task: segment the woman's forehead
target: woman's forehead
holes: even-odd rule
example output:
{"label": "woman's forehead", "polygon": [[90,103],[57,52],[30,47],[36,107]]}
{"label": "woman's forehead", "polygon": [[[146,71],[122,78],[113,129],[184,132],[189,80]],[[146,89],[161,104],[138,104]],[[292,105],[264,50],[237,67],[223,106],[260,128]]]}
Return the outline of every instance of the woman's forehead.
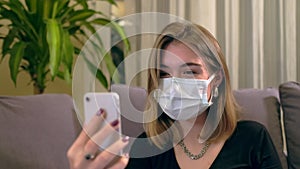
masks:
{"label": "woman's forehead", "polygon": [[192,63],[196,63],[204,66],[204,63],[200,55],[195,53],[191,48],[184,44],[180,42],[178,43],[170,43],[162,53],[161,60],[161,64],[167,65],[170,64],[175,64]]}

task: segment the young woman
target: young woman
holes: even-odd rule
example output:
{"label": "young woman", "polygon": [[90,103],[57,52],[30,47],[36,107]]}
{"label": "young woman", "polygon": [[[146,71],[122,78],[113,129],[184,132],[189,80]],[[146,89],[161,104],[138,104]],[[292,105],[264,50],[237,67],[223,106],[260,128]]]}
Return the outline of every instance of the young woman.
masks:
{"label": "young woman", "polygon": [[[187,23],[176,22],[168,25],[157,39],[150,60],[150,64],[148,84],[148,101],[145,113],[145,132],[136,141],[131,148],[129,163],[127,158],[121,158],[113,167],[125,167],[130,169],[145,168],[158,169],[171,168],[202,169],[206,168],[217,169],[247,168],[257,169],[264,168],[281,169],[281,164],[269,134],[263,126],[255,122],[247,121],[238,121],[238,107],[231,91],[229,74],[223,55],[216,39],[203,27]],[[103,168],[114,156],[104,151],[96,155],[95,146],[84,133],[69,150],[69,157],[71,166],[80,166],[85,167],[89,165],[94,167]],[[115,149],[120,149],[127,144],[127,138],[122,141],[115,143]],[[88,160],[83,159],[84,154]],[[117,127],[116,123],[111,125]]]}
{"label": "young woman", "polygon": [[[149,81],[148,86],[149,98],[147,115],[150,122],[145,125],[145,137],[149,138],[148,146],[153,148],[157,147],[165,150],[159,155],[142,158],[131,158],[127,168],[138,168],[138,166],[144,166],[143,168],[222,168],[282,168],[277,154],[269,135],[264,127],[257,123],[248,121],[238,122],[238,109],[230,87],[230,79],[223,55],[216,39],[203,27],[190,24],[174,23],[168,26],[163,30],[162,35],[158,38],[154,48],[159,50],[154,51],[150,63],[156,68],[149,71]],[[134,152],[138,150],[137,146],[133,146],[131,156],[134,156]],[[174,146],[167,149],[168,145]]]}

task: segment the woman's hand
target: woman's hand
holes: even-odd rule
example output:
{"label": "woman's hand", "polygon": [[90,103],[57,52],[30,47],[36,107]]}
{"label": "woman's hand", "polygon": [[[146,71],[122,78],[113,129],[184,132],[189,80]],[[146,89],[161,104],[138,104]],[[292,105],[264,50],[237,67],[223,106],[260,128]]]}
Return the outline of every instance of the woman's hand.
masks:
{"label": "woman's hand", "polygon": [[128,143],[128,137],[124,137],[124,138],[117,141],[110,146],[106,149],[102,151],[99,150],[99,146],[104,140],[106,138],[114,132],[119,128],[119,122],[116,120],[109,124],[106,124],[100,131],[98,128],[103,122],[105,115],[105,111],[101,108],[98,113],[91,120],[88,125],[86,125],[78,137],[69,149],[67,155],[71,169],[101,169],[105,168],[118,169],[125,168],[128,162],[128,155],[123,156],[116,159],[118,152],[125,147]]}

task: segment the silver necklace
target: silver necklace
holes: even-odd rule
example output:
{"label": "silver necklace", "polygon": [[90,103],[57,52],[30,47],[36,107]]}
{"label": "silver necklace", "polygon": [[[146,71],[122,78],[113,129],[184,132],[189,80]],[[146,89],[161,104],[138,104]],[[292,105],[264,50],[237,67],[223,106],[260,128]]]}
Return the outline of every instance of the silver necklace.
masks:
{"label": "silver necklace", "polygon": [[192,160],[197,160],[204,156],[204,155],[207,151],[210,145],[210,143],[206,142],[205,143],[204,147],[200,150],[199,154],[196,154],[196,155],[190,152],[184,143],[182,139],[179,143],[180,146],[183,150],[186,155]]}

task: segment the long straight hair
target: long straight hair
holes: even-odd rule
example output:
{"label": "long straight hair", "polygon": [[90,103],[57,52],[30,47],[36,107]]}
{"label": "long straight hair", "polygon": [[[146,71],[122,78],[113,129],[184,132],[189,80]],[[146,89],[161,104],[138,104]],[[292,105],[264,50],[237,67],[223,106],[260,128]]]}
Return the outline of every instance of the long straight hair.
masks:
{"label": "long straight hair", "polygon": [[[222,67],[223,78],[219,90],[221,95],[214,102],[214,104],[218,104],[218,111],[222,114],[216,128],[210,136],[207,141],[211,142],[223,139],[227,139],[235,130],[238,118],[239,107],[238,106],[233,95],[230,83],[229,72],[221,49],[217,41],[211,33],[203,27],[195,24],[183,23],[176,22],[170,24],[165,28],[157,39],[155,43],[149,60],[150,68],[148,71],[148,96],[145,114],[145,121],[147,122],[144,126],[146,134],[156,146],[163,148],[165,145],[175,141],[180,141],[182,137],[182,131],[177,123],[164,114],[152,96],[153,91],[158,88],[160,59],[162,55],[162,50],[172,43],[182,43],[193,49],[198,54],[204,57],[203,60],[205,63],[210,74],[217,71]],[[195,36],[196,34],[200,36]]]}

